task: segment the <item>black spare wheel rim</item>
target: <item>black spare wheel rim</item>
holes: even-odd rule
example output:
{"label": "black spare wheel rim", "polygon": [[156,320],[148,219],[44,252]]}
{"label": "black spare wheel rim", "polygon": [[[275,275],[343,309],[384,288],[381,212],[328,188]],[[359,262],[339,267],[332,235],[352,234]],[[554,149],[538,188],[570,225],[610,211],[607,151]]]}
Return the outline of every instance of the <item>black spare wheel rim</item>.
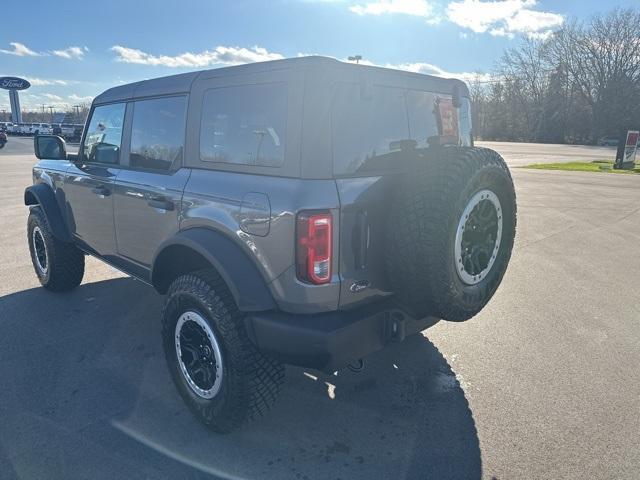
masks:
{"label": "black spare wheel rim", "polygon": [[32,236],[32,243],[35,263],[39,273],[43,276],[47,274],[48,270],[48,257],[46,245],[42,232],[39,226],[33,227]]}
{"label": "black spare wheel rim", "polygon": [[474,285],[482,281],[490,271],[493,266],[498,255],[502,234],[503,223],[502,218],[502,208],[498,196],[490,190],[484,189],[472,196],[462,213],[458,223],[455,240],[455,256],[456,270],[460,279],[467,285]]}
{"label": "black spare wheel rim", "polygon": [[177,322],[175,330],[175,345],[176,353],[181,372],[186,382],[192,391],[201,398],[210,399],[216,396],[221,387],[223,374],[222,353],[218,342],[214,333],[202,315],[194,311],[187,311],[180,316]]}

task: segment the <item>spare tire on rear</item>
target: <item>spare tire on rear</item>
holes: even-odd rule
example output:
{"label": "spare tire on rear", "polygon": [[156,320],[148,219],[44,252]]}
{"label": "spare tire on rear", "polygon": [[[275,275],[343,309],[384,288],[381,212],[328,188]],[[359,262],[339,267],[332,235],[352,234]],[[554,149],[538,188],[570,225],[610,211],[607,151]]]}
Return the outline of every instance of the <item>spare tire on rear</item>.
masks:
{"label": "spare tire on rear", "polygon": [[417,161],[399,189],[390,209],[387,243],[387,269],[399,304],[413,316],[420,317],[429,315],[452,321],[464,321],[477,314],[493,296],[505,273],[512,252],[516,225],[516,198],[513,184],[508,168],[500,155],[490,149],[462,147],[441,147]]}

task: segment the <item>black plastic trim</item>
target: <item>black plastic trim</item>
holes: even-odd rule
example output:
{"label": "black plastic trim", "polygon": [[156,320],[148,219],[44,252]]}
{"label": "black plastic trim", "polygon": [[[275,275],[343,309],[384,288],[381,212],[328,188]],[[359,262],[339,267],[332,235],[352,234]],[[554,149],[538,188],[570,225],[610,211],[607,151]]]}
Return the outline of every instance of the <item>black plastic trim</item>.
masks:
{"label": "black plastic trim", "polygon": [[250,338],[262,352],[285,363],[330,372],[334,371],[385,347],[389,343],[403,340],[405,336],[419,332],[437,323],[438,319],[432,317],[416,320],[410,317],[403,312],[386,304],[375,303],[354,311],[336,311],[327,313],[308,315],[290,314],[278,311],[254,313],[245,317],[245,325]]}
{"label": "black plastic trim", "polygon": [[263,277],[256,266],[247,255],[240,248],[224,235],[212,229],[197,227],[181,231],[169,240],[161,245],[154,259],[151,275],[152,284],[163,294],[163,288],[157,288],[162,283],[158,281],[157,260],[166,248],[177,245],[188,247],[206,259],[219,273],[229,288],[239,309],[243,311],[262,311],[275,309],[276,305]]}
{"label": "black plastic trim", "polygon": [[65,222],[64,221],[54,193],[50,186],[44,183],[40,183],[35,185],[30,186],[25,189],[24,198],[24,204],[28,206],[39,205],[43,209],[54,236],[61,241],[71,243],[72,239]]}

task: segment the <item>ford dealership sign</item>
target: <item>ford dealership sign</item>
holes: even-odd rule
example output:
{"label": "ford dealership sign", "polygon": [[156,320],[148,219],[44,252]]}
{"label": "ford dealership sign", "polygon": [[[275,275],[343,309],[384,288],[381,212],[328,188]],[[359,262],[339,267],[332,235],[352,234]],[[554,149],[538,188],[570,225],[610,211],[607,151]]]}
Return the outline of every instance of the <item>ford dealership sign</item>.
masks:
{"label": "ford dealership sign", "polygon": [[0,77],[0,88],[8,90],[23,90],[28,89],[31,85],[29,81],[16,77]]}

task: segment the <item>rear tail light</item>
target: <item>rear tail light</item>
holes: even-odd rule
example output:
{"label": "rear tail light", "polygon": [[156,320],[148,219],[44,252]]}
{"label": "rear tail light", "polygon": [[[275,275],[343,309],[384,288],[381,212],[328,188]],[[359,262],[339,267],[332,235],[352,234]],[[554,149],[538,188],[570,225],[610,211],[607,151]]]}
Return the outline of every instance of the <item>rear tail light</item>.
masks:
{"label": "rear tail light", "polygon": [[297,216],[296,243],[297,275],[300,280],[315,284],[324,284],[329,282],[331,278],[332,248],[332,215],[328,212],[302,212]]}

